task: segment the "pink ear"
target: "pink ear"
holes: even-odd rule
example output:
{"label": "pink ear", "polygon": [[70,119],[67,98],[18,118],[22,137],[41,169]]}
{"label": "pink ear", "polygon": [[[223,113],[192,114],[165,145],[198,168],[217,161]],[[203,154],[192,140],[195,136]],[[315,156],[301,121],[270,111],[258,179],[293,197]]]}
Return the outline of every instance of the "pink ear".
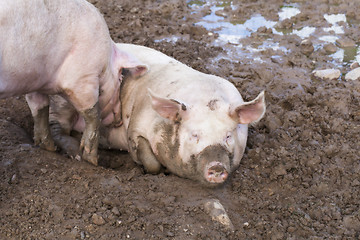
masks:
{"label": "pink ear", "polygon": [[240,124],[248,124],[253,123],[258,121],[262,118],[264,114],[266,109],[264,91],[262,91],[257,97],[257,98],[252,101],[243,103],[243,104],[237,107],[236,106],[235,112],[234,114]]}
{"label": "pink ear", "polygon": [[143,76],[144,74],[148,72],[149,69],[147,65],[137,65],[136,67],[130,68],[126,68],[130,71],[132,76],[136,78],[139,77]]}
{"label": "pink ear", "polygon": [[115,45],[113,45],[113,50],[112,61],[113,65],[115,68],[115,72],[118,72],[120,76],[121,75],[122,69],[126,69],[130,71],[131,75],[135,77],[139,77],[143,75],[148,72],[149,69],[147,65],[141,62],[134,56],[127,52],[120,49]]}
{"label": "pink ear", "polygon": [[180,121],[183,111],[186,111],[186,107],[184,104],[172,99],[164,98],[157,96],[149,89],[148,88],[148,92],[151,99],[152,108],[161,116],[170,120],[175,121]]}

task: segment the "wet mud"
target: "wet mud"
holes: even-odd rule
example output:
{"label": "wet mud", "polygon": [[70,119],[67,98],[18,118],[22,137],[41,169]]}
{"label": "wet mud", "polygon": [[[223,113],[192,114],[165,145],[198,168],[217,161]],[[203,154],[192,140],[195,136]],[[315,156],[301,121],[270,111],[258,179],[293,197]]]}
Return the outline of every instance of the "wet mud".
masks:
{"label": "wet mud", "polygon": [[[90,0],[105,16],[114,41],[139,44],[157,49],[198,70],[226,78],[235,85],[246,100],[253,99],[261,90],[266,90],[267,112],[260,122],[250,128],[246,152],[239,168],[224,186],[216,189],[208,189],[195,182],[170,174],[150,175],[134,163],[126,152],[99,150],[102,166],[95,167],[85,162],[68,158],[60,152],[48,152],[33,146],[33,120],[23,97],[0,100],[0,239],[359,239],[360,232],[360,80],[346,80],[345,76],[359,59],[360,21],[357,11],[360,7],[360,2],[343,0],[283,1],[278,0],[244,1],[112,0],[102,1]],[[213,220],[203,203],[214,198],[222,204],[233,226],[229,228]],[[327,79],[314,77],[313,70],[339,69],[340,77]]]}

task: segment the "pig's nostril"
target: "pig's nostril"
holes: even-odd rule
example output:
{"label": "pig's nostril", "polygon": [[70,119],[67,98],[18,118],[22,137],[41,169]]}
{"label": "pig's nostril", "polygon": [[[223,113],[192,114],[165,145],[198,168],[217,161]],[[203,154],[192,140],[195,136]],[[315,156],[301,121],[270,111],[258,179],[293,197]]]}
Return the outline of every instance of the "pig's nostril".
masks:
{"label": "pig's nostril", "polygon": [[228,174],[225,168],[221,164],[218,164],[214,165],[209,168],[208,168],[206,176],[207,181],[215,183],[221,183],[225,181],[227,179],[228,175]]}

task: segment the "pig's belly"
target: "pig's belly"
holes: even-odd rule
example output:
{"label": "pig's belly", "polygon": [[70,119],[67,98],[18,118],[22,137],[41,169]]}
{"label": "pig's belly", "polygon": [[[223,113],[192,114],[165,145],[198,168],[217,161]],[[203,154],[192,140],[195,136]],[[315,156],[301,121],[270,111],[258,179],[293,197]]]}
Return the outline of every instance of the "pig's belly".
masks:
{"label": "pig's belly", "polygon": [[51,83],[51,82],[38,76],[37,74],[30,74],[26,76],[19,76],[12,78],[7,77],[10,75],[0,71],[0,98],[4,98],[21,95],[33,92],[39,92],[47,94],[53,94],[52,91],[54,88]]}

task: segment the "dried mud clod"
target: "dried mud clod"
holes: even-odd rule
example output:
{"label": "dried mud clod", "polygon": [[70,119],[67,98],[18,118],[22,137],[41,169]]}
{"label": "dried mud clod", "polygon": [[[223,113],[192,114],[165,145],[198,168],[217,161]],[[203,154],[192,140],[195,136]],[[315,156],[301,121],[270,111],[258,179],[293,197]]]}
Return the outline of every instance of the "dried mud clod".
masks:
{"label": "dried mud clod", "polygon": [[225,209],[218,199],[212,199],[204,202],[204,206],[205,212],[211,216],[212,220],[220,224],[225,228],[229,230],[234,230],[234,227]]}

